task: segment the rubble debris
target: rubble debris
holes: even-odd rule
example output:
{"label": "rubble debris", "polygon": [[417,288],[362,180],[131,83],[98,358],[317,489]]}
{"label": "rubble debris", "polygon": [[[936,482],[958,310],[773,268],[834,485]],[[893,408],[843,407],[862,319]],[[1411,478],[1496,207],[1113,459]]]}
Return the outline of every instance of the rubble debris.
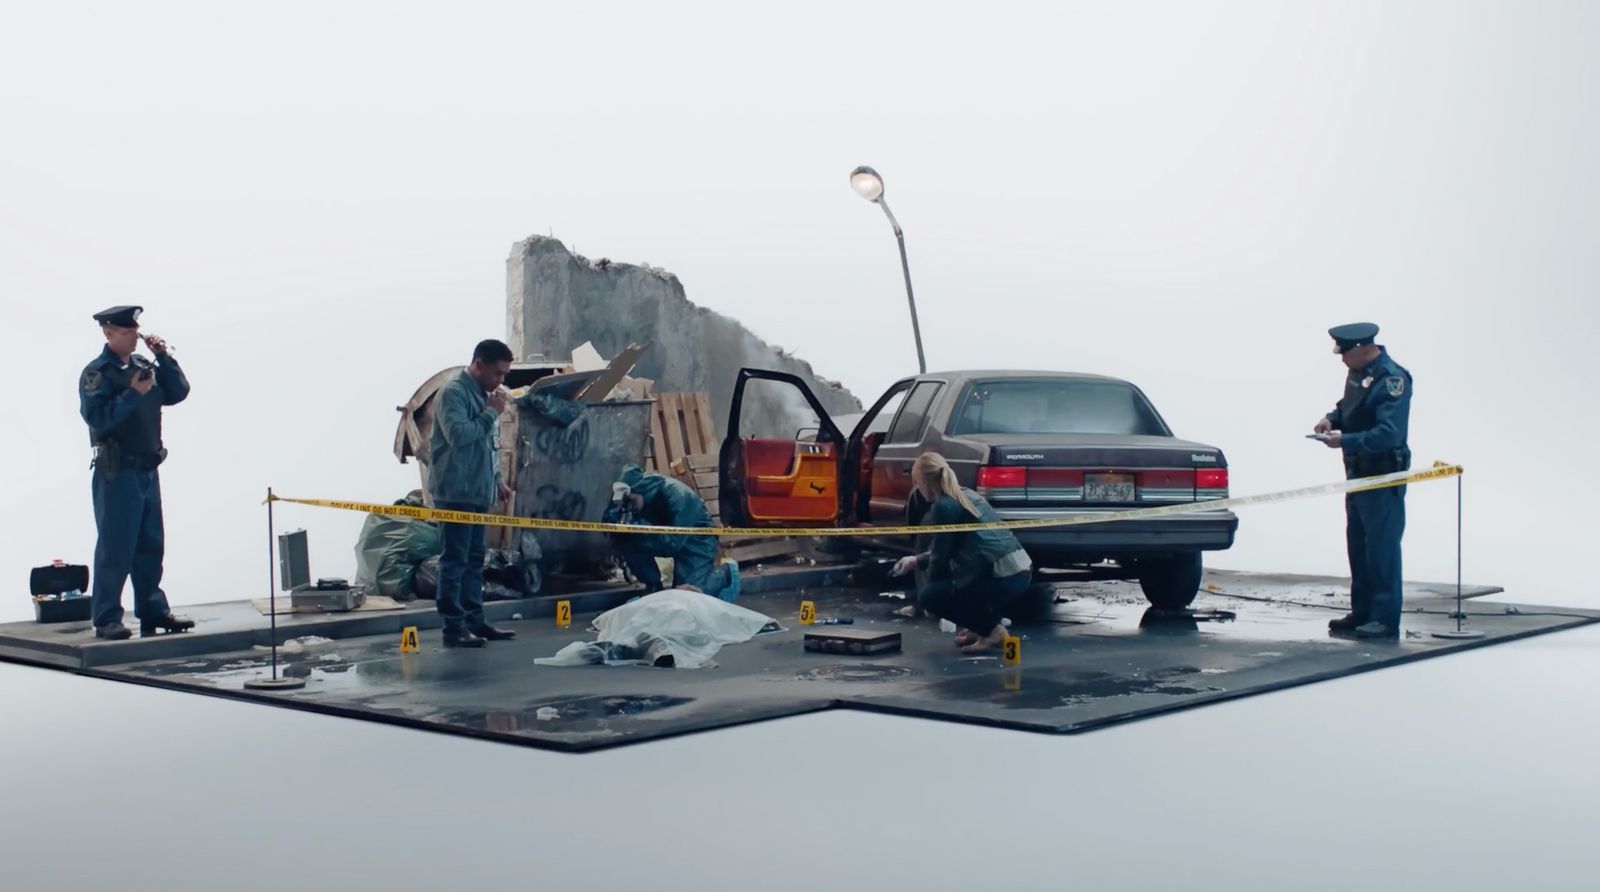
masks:
{"label": "rubble debris", "polygon": [[[736,321],[691,303],[677,277],[654,266],[612,262],[603,267],[579,258],[556,238],[534,236],[514,244],[507,262],[508,343],[517,356],[558,355],[573,345],[590,342],[602,355],[621,351],[628,343],[654,341],[657,346],[641,363],[639,375],[654,381],[657,389],[672,392],[707,391],[715,418],[726,418],[738,369],[745,366],[779,369],[815,382],[814,389],[829,414],[860,412],[862,404],[836,382],[818,377],[806,362],[782,353]],[[747,395],[743,435],[789,438],[796,429],[814,424],[809,408],[772,388]]]}

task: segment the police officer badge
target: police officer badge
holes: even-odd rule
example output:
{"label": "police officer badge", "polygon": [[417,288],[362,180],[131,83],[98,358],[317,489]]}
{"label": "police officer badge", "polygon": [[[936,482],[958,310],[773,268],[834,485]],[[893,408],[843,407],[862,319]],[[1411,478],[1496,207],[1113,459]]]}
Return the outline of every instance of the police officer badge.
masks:
{"label": "police officer badge", "polygon": [[1373,377],[1369,376],[1363,379],[1361,385],[1363,389],[1368,389],[1374,381]]}
{"label": "police officer badge", "polygon": [[1392,397],[1397,398],[1403,395],[1405,390],[1405,382],[1403,377],[1397,376],[1392,376],[1385,379],[1385,384],[1388,394]]}
{"label": "police officer badge", "polygon": [[91,392],[97,389],[101,382],[101,372],[97,369],[89,369],[84,372],[82,378],[82,389],[86,392]]}

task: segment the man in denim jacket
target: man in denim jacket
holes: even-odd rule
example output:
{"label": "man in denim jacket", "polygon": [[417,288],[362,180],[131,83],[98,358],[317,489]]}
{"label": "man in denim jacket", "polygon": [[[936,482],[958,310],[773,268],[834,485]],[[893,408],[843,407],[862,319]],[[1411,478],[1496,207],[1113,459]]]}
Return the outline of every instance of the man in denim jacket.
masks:
{"label": "man in denim jacket", "polygon": [[[496,435],[499,415],[505,410],[509,396],[502,386],[514,356],[507,345],[497,340],[484,340],[476,346],[471,363],[438,391],[429,446],[428,490],[435,509],[485,513],[497,502],[508,498],[511,492],[499,478]],[[445,522],[435,605],[443,619],[443,644],[447,647],[482,647],[486,641],[512,639],[516,633],[487,625],[483,611],[483,564],[486,551],[484,526]]]}

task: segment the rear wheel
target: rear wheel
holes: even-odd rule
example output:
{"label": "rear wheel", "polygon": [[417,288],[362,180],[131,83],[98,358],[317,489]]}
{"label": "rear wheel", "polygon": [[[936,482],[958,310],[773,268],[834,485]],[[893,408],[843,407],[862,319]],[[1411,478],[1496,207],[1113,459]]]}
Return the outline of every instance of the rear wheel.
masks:
{"label": "rear wheel", "polygon": [[1172,557],[1141,562],[1138,577],[1141,588],[1152,605],[1163,610],[1180,610],[1189,606],[1197,595],[1202,576],[1202,562],[1199,552]]}

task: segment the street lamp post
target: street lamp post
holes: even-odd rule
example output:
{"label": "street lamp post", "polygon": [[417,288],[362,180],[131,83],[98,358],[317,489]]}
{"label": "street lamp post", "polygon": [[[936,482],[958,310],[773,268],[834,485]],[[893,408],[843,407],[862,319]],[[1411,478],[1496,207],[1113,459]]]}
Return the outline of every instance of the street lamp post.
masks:
{"label": "street lamp post", "polygon": [[910,276],[903,232],[883,197],[884,189],[882,178],[872,167],[862,165],[854,169],[850,176],[851,185],[864,198],[882,207],[891,224],[898,243],[918,358],[919,374],[925,374],[927,370]]}

